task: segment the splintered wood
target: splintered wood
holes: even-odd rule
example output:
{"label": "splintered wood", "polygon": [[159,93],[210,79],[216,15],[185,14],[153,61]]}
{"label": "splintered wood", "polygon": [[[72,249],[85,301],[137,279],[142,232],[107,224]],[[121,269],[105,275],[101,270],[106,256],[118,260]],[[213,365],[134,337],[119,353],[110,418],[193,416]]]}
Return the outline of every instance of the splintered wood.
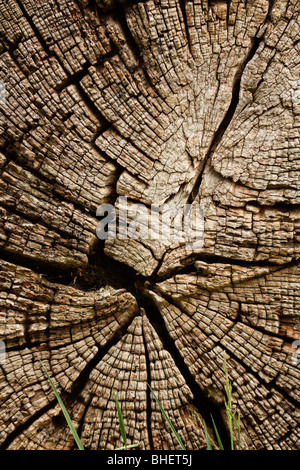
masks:
{"label": "splintered wood", "polygon": [[[209,414],[217,421],[223,441],[229,444],[224,405],[224,357],[233,387],[233,407],[241,413],[241,444],[243,449],[299,449],[299,362],[297,347],[300,342],[300,177],[299,137],[300,95],[300,0],[224,1],[192,0],[95,0],[45,0],[0,0],[0,339],[6,351],[0,358],[0,449],[76,449],[76,445],[40,363],[45,365],[67,408],[85,449],[115,449],[123,445],[114,397],[115,391],[121,407],[129,444],[139,444],[139,449],[181,449],[148,388],[150,384],[187,449],[206,449],[203,420],[207,423],[213,447],[218,448]],[[124,196],[130,208],[139,202],[147,212],[153,205],[202,206],[204,217],[204,238],[200,249],[188,252],[183,240],[118,237],[100,241],[97,235],[97,207],[109,203],[118,211]]]}

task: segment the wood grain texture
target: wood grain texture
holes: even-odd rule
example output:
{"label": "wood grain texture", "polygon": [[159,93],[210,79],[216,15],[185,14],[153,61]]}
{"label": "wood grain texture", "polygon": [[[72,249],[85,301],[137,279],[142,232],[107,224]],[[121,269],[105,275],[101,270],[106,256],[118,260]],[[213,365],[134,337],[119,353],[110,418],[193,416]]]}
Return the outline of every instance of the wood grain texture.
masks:
{"label": "wood grain texture", "polygon": [[[188,449],[206,449],[202,419],[206,419],[214,442],[209,414],[213,415],[225,444],[229,445],[224,406],[224,356],[233,386],[233,404],[241,413],[243,449],[299,450],[299,366],[294,341],[300,340],[300,244],[299,138],[300,92],[299,43],[300,0],[224,1],[192,0],[44,0],[0,0],[0,80],[5,86],[5,99],[0,100],[0,338],[6,345],[5,361],[0,361],[0,448],[5,449],[76,449],[76,445],[40,365],[42,360],[64,401],[86,449],[114,449],[122,444],[113,392],[117,393],[124,418],[129,444],[140,443],[140,449],[180,449],[148,389],[150,383]],[[185,241],[138,239],[98,240],[96,209],[102,203],[112,203],[118,212],[123,197],[127,196],[129,208],[141,202],[148,211],[152,204],[201,205],[204,215],[204,240],[200,251],[186,251]]]}

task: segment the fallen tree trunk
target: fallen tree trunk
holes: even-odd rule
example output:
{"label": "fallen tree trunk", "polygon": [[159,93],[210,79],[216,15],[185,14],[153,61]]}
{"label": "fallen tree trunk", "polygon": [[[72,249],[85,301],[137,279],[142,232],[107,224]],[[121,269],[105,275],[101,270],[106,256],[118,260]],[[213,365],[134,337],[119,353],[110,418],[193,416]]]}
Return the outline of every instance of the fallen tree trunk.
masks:
{"label": "fallen tree trunk", "polygon": [[[75,443],[39,362],[45,365],[65,403],[85,449],[114,449],[122,444],[113,392],[119,397],[129,444],[140,443],[139,449],[179,449],[178,444],[147,387],[150,383],[187,449],[206,449],[203,418],[214,441],[210,415],[214,418],[224,443],[229,444],[224,405],[224,357],[233,387],[233,406],[241,412],[242,449],[299,449],[299,367],[296,348],[299,337],[299,251],[300,202],[299,179],[299,44],[300,4],[298,0],[229,1],[179,0],[128,2],[124,0],[48,0],[41,3],[30,0],[0,0],[0,84],[0,203],[1,311],[0,338],[6,348],[0,359],[0,440],[2,449],[74,449]],[[148,213],[152,205],[202,207],[204,218],[204,238],[197,249],[187,250],[186,240],[119,237],[99,240],[96,230],[99,222],[95,211],[103,204],[112,204],[118,216],[125,197],[131,210],[140,202]]]}

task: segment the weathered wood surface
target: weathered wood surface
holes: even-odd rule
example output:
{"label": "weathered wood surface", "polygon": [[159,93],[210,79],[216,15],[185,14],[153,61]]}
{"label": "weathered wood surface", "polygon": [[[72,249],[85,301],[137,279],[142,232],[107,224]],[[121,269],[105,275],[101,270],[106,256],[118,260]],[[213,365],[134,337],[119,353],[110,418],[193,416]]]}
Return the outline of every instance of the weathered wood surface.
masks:
{"label": "weathered wood surface", "polygon": [[[71,449],[76,447],[39,362],[44,362],[64,400],[86,449],[114,449],[122,444],[112,390],[117,392],[124,416],[129,443],[141,442],[140,449],[173,449],[179,447],[149,393],[147,382],[154,389],[188,449],[205,449],[202,421],[212,412],[224,438],[224,355],[233,385],[234,406],[241,411],[243,449],[299,449],[299,365],[292,362],[293,341],[300,339],[300,243],[300,170],[299,147],[300,82],[299,49],[300,1],[275,0],[249,1],[165,0],[133,2],[122,0],[0,0],[0,79],[6,86],[5,102],[0,105],[0,288],[0,339],[6,342],[6,360],[0,364],[0,441],[3,449]],[[96,209],[103,202],[118,204],[118,196],[127,196],[131,203],[200,203],[205,212],[204,243],[200,252],[187,255],[182,244],[167,245],[156,241],[118,240],[101,243],[96,236]]]}

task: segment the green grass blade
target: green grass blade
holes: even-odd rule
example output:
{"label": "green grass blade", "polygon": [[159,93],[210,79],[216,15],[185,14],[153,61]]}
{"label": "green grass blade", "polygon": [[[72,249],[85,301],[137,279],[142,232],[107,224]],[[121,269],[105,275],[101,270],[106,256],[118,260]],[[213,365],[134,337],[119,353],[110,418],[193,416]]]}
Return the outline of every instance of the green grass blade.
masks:
{"label": "green grass blade", "polygon": [[239,417],[235,417],[237,410],[233,411],[232,408],[232,385],[230,381],[229,382],[229,377],[226,364],[226,359],[224,356],[224,361],[225,383],[225,390],[227,401],[225,397],[225,405],[227,417],[227,420],[230,432],[231,450],[235,450],[234,440],[233,423],[235,423],[237,427],[238,433],[238,450],[241,450],[241,435],[240,416],[240,412],[237,413]]}
{"label": "green grass blade", "polygon": [[206,425],[205,421],[203,421],[203,424],[205,436],[207,446],[207,450],[212,450],[212,447],[210,441],[209,436]]}
{"label": "green grass blade", "polygon": [[238,428],[238,450],[241,450],[241,439],[240,424],[240,412],[238,412],[237,426]]}
{"label": "green grass blade", "polygon": [[117,450],[126,450],[132,448],[139,447],[140,444],[132,444],[124,446],[114,449]]}
{"label": "green grass blade", "polygon": [[179,436],[169,418],[167,414],[163,408],[160,402],[156,396],[150,385],[148,383],[148,386],[154,398],[160,409],[162,414],[167,422],[179,444],[181,448],[181,449],[186,450]]}
{"label": "green grass blade", "polygon": [[234,415],[235,413],[232,414],[232,417],[237,426],[238,432],[238,450],[241,450],[241,434],[240,417],[240,412],[238,412],[238,418],[236,419]]}
{"label": "green grass blade", "polygon": [[214,430],[217,440],[220,450],[224,450],[224,448],[220,437],[215,423],[212,414],[211,417],[213,425]]}
{"label": "green grass blade", "polygon": [[126,449],[128,448],[127,443],[127,438],[123,417],[120,406],[118,400],[117,395],[113,391],[114,395],[115,401],[118,415],[119,423],[121,434],[124,444],[124,448]]}
{"label": "green grass blade", "polygon": [[230,433],[231,450],[234,450],[234,442],[233,425],[232,404],[232,385],[229,380],[229,377],[227,369],[226,359],[224,356],[224,362],[225,384],[225,395],[226,393],[225,404],[226,412],[228,425]]}
{"label": "green grass blade", "polygon": [[61,408],[67,423],[72,433],[79,450],[84,450],[84,448],[79,437],[75,428],[66,409],[64,404],[58,392],[45,367],[40,360],[43,369],[45,373],[54,392],[58,402]]}

